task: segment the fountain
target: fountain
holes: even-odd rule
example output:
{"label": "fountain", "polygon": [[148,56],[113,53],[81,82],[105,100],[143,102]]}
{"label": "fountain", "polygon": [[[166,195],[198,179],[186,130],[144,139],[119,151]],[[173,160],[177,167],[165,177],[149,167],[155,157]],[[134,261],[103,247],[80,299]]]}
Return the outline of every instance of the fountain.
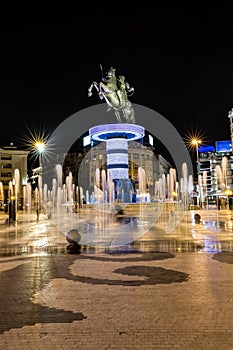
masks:
{"label": "fountain", "polygon": [[[76,254],[81,252],[82,247],[94,248],[100,250],[107,250],[137,247],[140,241],[145,250],[147,245],[147,237],[152,236],[150,232],[163,233],[164,237],[178,233],[182,225],[186,228],[191,225],[187,219],[188,206],[190,202],[193,188],[192,177],[188,172],[187,165],[183,163],[181,172],[182,176],[179,180],[175,169],[171,168],[167,174],[161,174],[160,178],[155,181],[154,193],[147,194],[146,183],[146,173],[142,167],[138,168],[139,185],[138,190],[138,200],[135,204],[116,202],[124,207],[122,212],[116,213],[113,208],[116,208],[115,186],[110,169],[102,170],[96,168],[96,176],[93,200],[88,200],[89,192],[80,186],[74,186],[72,172],[62,181],[62,166],[56,165],[56,175],[49,184],[43,184],[40,178],[38,182],[38,186],[33,193],[30,182],[24,188],[24,196],[23,200],[24,206],[25,223],[29,223],[23,227],[29,240],[33,228],[38,230],[36,237],[40,234],[45,222],[52,227],[54,232],[60,232],[64,238],[62,244],[65,245],[65,239],[68,243],[67,252]],[[193,223],[201,228],[205,225],[205,232],[213,230],[213,219],[206,220],[205,213],[201,214],[195,213]],[[14,199],[21,174],[17,170],[14,181],[9,183],[9,192]],[[216,170],[219,180],[219,187],[224,181],[222,168],[217,166]],[[41,209],[41,214],[38,221],[34,227],[33,220],[39,204]],[[210,244],[203,244],[203,240],[197,239],[205,249],[210,249]],[[21,218],[21,214],[16,209],[15,218]],[[81,199],[86,192],[86,205]],[[154,244],[159,238],[155,236],[153,240]],[[216,223],[220,225],[221,221],[219,219]],[[206,183],[203,179],[203,188]],[[18,239],[19,237],[19,224],[18,226]],[[129,212],[133,205],[133,211]],[[193,241],[197,241],[194,235]],[[11,217],[13,223],[13,213]],[[197,231],[196,227],[193,232]]]}
{"label": "fountain", "polygon": [[[155,181],[153,191],[149,191],[147,187],[147,176],[146,171],[142,166],[138,166],[138,185],[135,202],[133,199],[133,186],[128,174],[129,162],[128,148],[131,141],[141,142],[145,134],[145,127],[135,124],[135,116],[127,97],[123,94],[119,99],[120,107],[110,103],[105,90],[99,90],[100,97],[104,96],[109,107],[114,109],[118,122],[93,126],[88,129],[91,142],[104,143],[106,151],[106,168],[95,168],[95,184],[91,190],[79,185],[74,185],[72,171],[64,179],[63,175],[62,164],[56,164],[56,172],[50,183],[45,182],[44,177],[38,176],[38,186],[33,193],[29,183],[24,189],[24,203],[25,211],[29,217],[35,212],[38,223],[45,218],[69,242],[69,252],[79,252],[81,246],[103,249],[115,249],[133,244],[142,238],[155,225],[166,234],[171,234],[180,225],[188,210],[193,187],[192,175],[188,171],[187,163],[183,161],[181,170],[170,168],[167,174],[163,173],[160,178]],[[19,173],[15,172],[15,179],[16,189],[19,182]],[[9,190],[13,195],[13,187],[10,186]],[[180,178],[176,172],[180,172]],[[127,122],[122,122],[123,118]]]}
{"label": "fountain", "polygon": [[[100,98],[104,98],[107,103],[109,110],[113,109],[117,118],[117,123],[101,124],[89,128],[89,136],[92,144],[101,142],[105,144],[106,154],[106,169],[95,168],[95,183],[90,196],[88,189],[81,186],[73,186],[73,174],[70,172],[62,182],[62,165],[56,164],[56,176],[52,180],[52,189],[49,193],[50,184],[42,184],[42,177],[38,178],[38,188],[35,192],[35,200],[38,212],[37,220],[41,211],[45,211],[54,224],[65,237],[69,231],[74,237],[74,232],[78,233],[79,244],[101,248],[117,247],[129,244],[139,239],[160,219],[167,222],[166,233],[172,232],[182,220],[188,208],[190,196],[192,189],[192,177],[188,176],[188,169],[186,163],[182,163],[182,177],[179,185],[176,170],[171,168],[167,175],[163,174],[155,183],[154,193],[150,193],[147,188],[147,175],[145,170],[142,166],[138,166],[138,187],[135,194],[136,199],[133,203],[133,185],[129,175],[129,165],[128,146],[130,142],[142,140],[145,134],[145,127],[135,124],[135,114],[132,106],[128,98],[133,89],[122,83],[126,81],[119,77],[121,84],[119,85],[113,68],[111,68],[104,79],[104,83],[92,84],[89,95],[93,86],[97,88]],[[85,205],[83,203],[84,193],[86,194]]]}
{"label": "fountain", "polygon": [[216,174],[217,184],[216,182],[217,190],[216,188],[217,200],[217,205],[218,209],[223,209],[227,207],[229,208],[229,204],[228,191],[229,190],[227,180],[227,161],[228,163],[227,157],[223,156],[225,157],[222,158],[221,165],[217,164],[215,168]]}

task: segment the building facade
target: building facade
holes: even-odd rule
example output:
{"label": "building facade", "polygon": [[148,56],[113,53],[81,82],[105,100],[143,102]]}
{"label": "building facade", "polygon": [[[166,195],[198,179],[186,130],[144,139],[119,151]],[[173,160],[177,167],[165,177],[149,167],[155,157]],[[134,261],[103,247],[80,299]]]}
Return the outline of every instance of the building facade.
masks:
{"label": "building facade", "polygon": [[[64,166],[64,176],[68,176],[71,171],[73,178],[75,184],[81,186],[84,190],[93,191],[94,186],[96,183],[96,172],[98,168],[100,172],[107,169],[106,142],[101,142],[101,143],[84,147],[82,151],[67,154]],[[141,167],[145,170],[146,178],[146,184],[147,190],[150,194],[154,194],[155,181],[159,180],[163,174],[167,174],[172,166],[161,155],[155,154],[153,147],[143,145],[142,143],[135,141],[130,141],[128,144],[128,177],[133,184],[135,192],[139,188],[138,168]]]}
{"label": "building facade", "polygon": [[23,186],[27,184],[27,163],[28,151],[18,149],[17,147],[12,144],[9,146],[1,147],[0,150],[0,208],[3,210],[9,200],[10,192],[9,193],[10,186],[10,182],[14,189],[15,181],[16,169],[18,169],[19,179],[19,193],[17,194],[19,197],[19,205],[22,205],[23,193]]}
{"label": "building facade", "polygon": [[233,194],[233,160],[232,147],[231,140],[225,140],[223,141],[216,141],[214,145],[208,146],[204,146],[199,148],[199,180],[198,184],[199,190],[199,195],[201,191],[202,197],[213,198],[219,196],[226,197]]}

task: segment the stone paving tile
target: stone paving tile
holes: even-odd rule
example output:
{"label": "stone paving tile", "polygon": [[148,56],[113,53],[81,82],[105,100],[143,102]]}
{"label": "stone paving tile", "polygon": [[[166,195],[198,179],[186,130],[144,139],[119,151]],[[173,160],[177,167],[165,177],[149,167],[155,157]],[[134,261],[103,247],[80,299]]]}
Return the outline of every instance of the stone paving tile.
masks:
{"label": "stone paving tile", "polygon": [[[161,260],[161,254],[110,254],[50,255],[42,257],[28,256],[24,258],[15,257],[0,259],[4,266],[0,276],[0,296],[1,300],[0,319],[0,330],[6,328],[6,312],[10,313],[8,320],[10,324],[25,305],[37,322],[27,323],[27,319],[20,327],[10,328],[0,334],[0,349],[60,349],[191,349],[233,349],[233,272],[230,253],[228,253],[225,260],[217,254],[195,252],[191,253],[170,254]],[[84,316],[71,320],[70,314]],[[16,286],[12,286],[12,281],[20,281]],[[28,280],[22,283],[22,277],[26,276]],[[59,311],[54,321],[55,311]],[[7,304],[7,299],[14,305]]]}

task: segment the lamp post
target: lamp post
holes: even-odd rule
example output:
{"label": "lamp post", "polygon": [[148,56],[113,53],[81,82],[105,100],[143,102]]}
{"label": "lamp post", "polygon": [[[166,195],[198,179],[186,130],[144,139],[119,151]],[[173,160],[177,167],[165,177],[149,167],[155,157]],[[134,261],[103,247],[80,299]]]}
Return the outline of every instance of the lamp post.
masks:
{"label": "lamp post", "polygon": [[36,207],[37,221],[39,221],[39,216],[42,204],[42,185],[41,181],[42,169],[42,156],[44,151],[45,153],[45,143],[42,141],[36,141],[35,143],[35,147],[37,152],[39,156],[39,163],[38,182],[38,191],[36,201]]}
{"label": "lamp post", "polygon": [[200,198],[202,203],[202,187],[201,180],[199,158],[199,152],[198,148],[200,143],[201,145],[201,140],[196,138],[193,138],[191,141],[191,145],[194,146],[195,146],[196,151],[196,155],[197,171],[197,182],[199,185],[199,200]]}
{"label": "lamp post", "polygon": [[38,152],[39,156],[39,168],[40,166],[39,174],[42,174],[42,155],[45,150],[45,143],[42,141],[36,141],[35,144],[36,151]]}
{"label": "lamp post", "polygon": [[197,166],[197,175],[199,175],[199,158],[198,145],[201,144],[201,140],[195,138],[193,139],[192,139],[191,143],[194,147],[195,145],[196,150]]}

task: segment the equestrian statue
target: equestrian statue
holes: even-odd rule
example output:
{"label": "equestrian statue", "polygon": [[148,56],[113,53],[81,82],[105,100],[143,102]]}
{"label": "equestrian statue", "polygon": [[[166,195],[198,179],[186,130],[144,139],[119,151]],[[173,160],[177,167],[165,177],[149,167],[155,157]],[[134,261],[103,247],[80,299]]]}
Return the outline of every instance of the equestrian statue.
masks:
{"label": "equestrian statue", "polygon": [[117,78],[115,73],[116,69],[112,67],[108,70],[104,78],[102,66],[100,65],[101,70],[102,74],[102,81],[98,83],[94,81],[90,86],[88,90],[88,97],[92,96],[92,90],[94,86],[98,93],[100,100],[105,99],[108,105],[108,111],[114,109],[117,121],[121,123],[124,119],[128,123],[135,123],[135,115],[134,110],[131,103],[128,98],[128,96],[132,96],[134,92],[134,88],[129,85],[125,80],[125,77],[121,75]]}

